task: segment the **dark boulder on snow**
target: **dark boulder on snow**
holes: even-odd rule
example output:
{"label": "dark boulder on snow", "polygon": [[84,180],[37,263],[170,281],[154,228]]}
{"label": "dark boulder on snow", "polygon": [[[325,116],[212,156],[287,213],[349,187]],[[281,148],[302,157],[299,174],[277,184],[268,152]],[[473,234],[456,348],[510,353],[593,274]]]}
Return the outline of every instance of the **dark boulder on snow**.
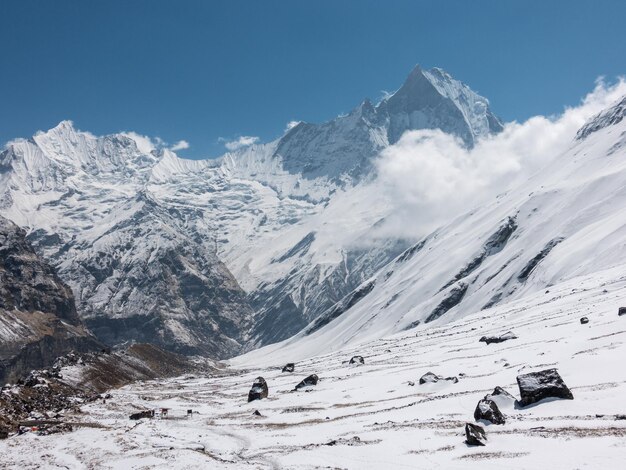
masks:
{"label": "dark boulder on snow", "polygon": [[490,399],[481,399],[478,403],[474,413],[474,417],[476,421],[484,420],[494,424],[500,425],[505,423],[505,419],[503,415],[497,406],[496,402]]}
{"label": "dark boulder on snow", "polygon": [[282,372],[285,373],[285,372],[289,373],[293,373],[295,369],[295,364],[293,363],[288,363],[282,368]]}
{"label": "dark boulder on snow", "polygon": [[480,338],[479,342],[484,342],[487,344],[495,343],[499,343],[510,340],[515,339],[517,339],[517,337],[513,332],[509,331],[509,332],[503,334],[499,336],[484,336]]}
{"label": "dark boulder on snow", "polygon": [[580,318],[580,323],[583,324],[587,324],[589,323],[589,319],[587,317],[584,317]]}
{"label": "dark boulder on snow", "polygon": [[486,396],[503,396],[509,398],[514,399],[513,395],[512,395],[500,386],[496,386],[494,390],[491,394]]}
{"label": "dark boulder on snow", "polygon": [[308,387],[317,385],[317,384],[319,380],[318,376],[316,374],[312,374],[304,379],[299,383],[296,385],[295,390],[297,390]]}
{"label": "dark boulder on snow", "polygon": [[498,409],[510,408],[514,408],[517,401],[516,398],[501,387],[497,386],[492,393],[488,394],[484,396],[484,400],[492,401],[497,405]]}
{"label": "dark boulder on snow", "polygon": [[263,377],[257,377],[254,382],[249,392],[248,397],[248,402],[260,399],[267,398],[268,394],[268,387],[266,382]]}
{"label": "dark boulder on snow", "polygon": [[364,363],[364,358],[361,356],[357,356],[354,356],[350,359],[349,364],[356,365],[363,365]]}
{"label": "dark boulder on snow", "polygon": [[556,369],[548,369],[542,371],[519,375],[517,379],[521,397],[520,402],[521,406],[526,406],[540,401],[546,398],[550,398],[573,399],[573,395],[566,385]]}
{"label": "dark boulder on snow", "polygon": [[626,315],[626,307],[619,307],[618,311],[618,315],[621,316]]}
{"label": "dark boulder on snow", "polygon": [[154,414],[154,410],[146,410],[131,414],[128,418],[132,420],[137,420],[147,418],[154,418],[155,412]]}
{"label": "dark boulder on snow", "polygon": [[465,427],[466,441],[467,445],[478,446],[485,446],[487,438],[484,430],[481,426],[471,423],[466,423]]}
{"label": "dark boulder on snow", "polygon": [[262,415],[259,410],[255,410],[252,414],[253,416],[257,416],[261,417]]}
{"label": "dark boulder on snow", "polygon": [[492,393],[485,395],[484,400],[491,400],[496,402],[496,404],[512,403],[516,400],[514,396],[499,386],[497,386]]}
{"label": "dark boulder on snow", "polygon": [[447,381],[451,381],[453,383],[457,383],[459,378],[455,377],[443,377],[435,374],[431,372],[429,372],[425,374],[419,379],[419,384],[422,385],[428,383],[436,383],[443,380]]}

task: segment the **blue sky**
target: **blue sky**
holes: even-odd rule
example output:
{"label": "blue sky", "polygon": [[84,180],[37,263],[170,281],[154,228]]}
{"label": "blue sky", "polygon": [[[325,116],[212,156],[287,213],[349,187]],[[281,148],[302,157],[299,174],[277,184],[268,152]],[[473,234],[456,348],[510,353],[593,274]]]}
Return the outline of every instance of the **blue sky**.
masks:
{"label": "blue sky", "polygon": [[127,130],[161,138],[171,144],[183,139],[191,145],[179,154],[193,158],[216,156],[224,152],[224,141],[244,136],[257,136],[265,142],[280,136],[289,120],[320,122],[348,111],[366,97],[377,101],[385,90],[397,89],[416,62],[425,67],[440,66],[491,100],[493,110],[505,120],[522,120],[532,115],[559,113],[565,105],[573,105],[593,87],[595,78],[604,74],[609,80],[626,73],[626,4],[623,0],[569,1],[400,1],[341,0],[291,1],[172,1],[150,0],[67,1],[2,0],[0,38],[0,143],[15,137],[25,137],[69,118],[81,129],[101,134]]}

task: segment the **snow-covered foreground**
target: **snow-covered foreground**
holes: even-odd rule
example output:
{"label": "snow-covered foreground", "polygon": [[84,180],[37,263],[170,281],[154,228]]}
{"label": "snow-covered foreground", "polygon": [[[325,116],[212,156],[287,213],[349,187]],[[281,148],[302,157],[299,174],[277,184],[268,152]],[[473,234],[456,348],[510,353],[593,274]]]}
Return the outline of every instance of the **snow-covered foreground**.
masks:
{"label": "snow-covered foreground", "polygon": [[[250,354],[233,362],[238,364],[213,377],[183,377],[170,380],[139,383],[112,392],[112,399],[83,407],[84,413],[67,418],[80,424],[73,433],[42,436],[29,433],[0,442],[1,466],[27,468],[345,468],[353,469],[412,468],[622,468],[626,459],[626,421],[615,417],[626,413],[626,371],[623,361],[626,356],[626,316],[618,316],[618,307],[626,305],[626,265],[552,287],[547,291],[468,316],[456,322],[436,328],[421,328],[296,363],[295,373],[282,373],[280,368],[292,358]],[[487,447],[468,447],[464,442],[464,423],[472,422],[476,402],[499,385],[519,397],[515,378],[519,373],[556,367],[574,395],[574,400],[547,400],[523,409],[503,408],[507,424],[487,426]],[[247,403],[247,394],[256,376],[264,376],[269,386],[269,399]],[[169,407],[169,418],[131,421],[128,414],[140,409]],[[505,333],[511,329],[519,338],[490,346],[478,341],[482,335]],[[459,376],[458,381],[419,385],[419,378],[428,371],[445,376]],[[306,391],[291,391],[300,380],[313,372],[320,376],[320,383]],[[365,366],[351,366],[346,362],[355,354],[365,356]],[[591,321],[584,325],[578,320],[585,315]],[[188,409],[195,411],[190,418],[185,417]]]}

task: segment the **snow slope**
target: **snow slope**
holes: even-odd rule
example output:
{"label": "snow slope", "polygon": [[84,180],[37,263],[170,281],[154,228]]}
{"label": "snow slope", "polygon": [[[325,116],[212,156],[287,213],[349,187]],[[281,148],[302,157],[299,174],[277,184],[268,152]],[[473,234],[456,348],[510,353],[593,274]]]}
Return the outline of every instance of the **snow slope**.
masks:
{"label": "snow slope", "polygon": [[465,214],[431,234],[407,250],[293,337],[278,345],[274,345],[253,354],[273,354],[278,351],[287,356],[304,357],[398,332],[421,324],[424,328],[452,321],[470,313],[545,290],[552,285],[624,264],[626,259],[626,121],[616,118],[624,108],[622,102],[603,112],[582,128],[595,130],[574,140],[565,152],[520,186],[496,197],[494,201]]}
{"label": "snow slope", "polygon": [[[22,468],[137,468],[294,469],[335,468],[358,469],[403,468],[492,469],[511,468],[563,469],[582,468],[620,468],[626,458],[626,421],[621,419],[626,382],[622,359],[626,353],[626,317],[617,315],[617,307],[626,304],[625,265],[580,277],[507,303],[428,330],[418,329],[297,361],[294,374],[280,373],[283,364],[296,358],[279,352],[272,357],[251,355],[237,359],[238,366],[215,376],[185,376],[175,379],[149,381],[112,391],[110,400],[83,406],[82,413],[64,417],[75,424],[75,432],[41,437],[32,432],[0,442],[4,464]],[[507,423],[485,426],[488,438],[486,447],[468,447],[464,442],[463,424],[473,421],[473,412],[479,400],[499,385],[519,398],[515,379],[519,374],[556,367],[573,394],[574,400],[549,400],[521,409],[510,404],[501,407]],[[269,398],[247,404],[247,394],[256,376],[264,376],[269,387]],[[136,410],[169,407],[168,419],[130,421],[127,416]],[[428,372],[460,378],[458,382],[418,385],[419,377]],[[478,341],[483,334],[501,334],[512,329],[519,339],[488,345]],[[294,385],[310,373],[319,374],[320,382],[307,391],[292,392]],[[355,354],[365,356],[364,366],[350,366],[347,362]],[[584,326],[578,321],[583,314],[591,321]]]}

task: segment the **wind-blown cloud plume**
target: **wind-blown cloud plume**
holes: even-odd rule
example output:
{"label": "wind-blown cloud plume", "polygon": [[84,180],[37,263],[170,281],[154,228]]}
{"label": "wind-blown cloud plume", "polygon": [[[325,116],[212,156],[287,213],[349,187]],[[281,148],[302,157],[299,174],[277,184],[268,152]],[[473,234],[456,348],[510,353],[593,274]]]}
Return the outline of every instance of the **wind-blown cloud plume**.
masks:
{"label": "wind-blown cloud plume", "polygon": [[515,122],[507,123],[501,133],[481,140],[471,149],[464,148],[460,140],[437,130],[410,131],[404,134],[400,141],[384,150],[377,162],[378,179],[372,184],[381,185],[381,191],[389,200],[392,207],[392,213],[383,229],[387,235],[415,237],[421,236],[445,222],[524,180],[572,145],[577,130],[590,118],[626,94],[626,82],[621,77],[614,85],[607,85],[601,78],[597,81],[595,89],[584,98],[579,106],[565,109],[561,115],[553,117],[535,116],[522,123]]}

